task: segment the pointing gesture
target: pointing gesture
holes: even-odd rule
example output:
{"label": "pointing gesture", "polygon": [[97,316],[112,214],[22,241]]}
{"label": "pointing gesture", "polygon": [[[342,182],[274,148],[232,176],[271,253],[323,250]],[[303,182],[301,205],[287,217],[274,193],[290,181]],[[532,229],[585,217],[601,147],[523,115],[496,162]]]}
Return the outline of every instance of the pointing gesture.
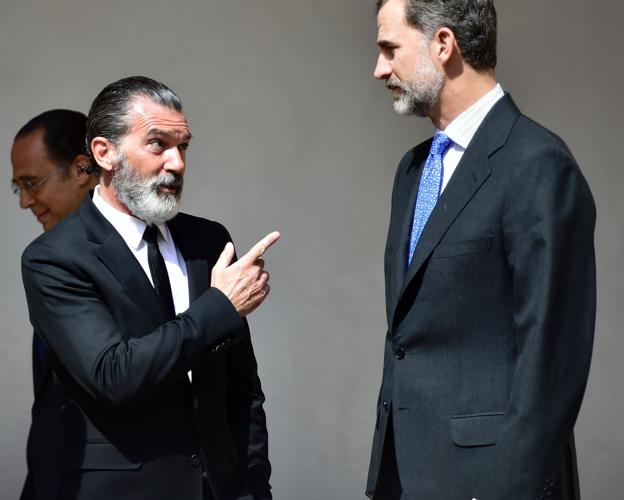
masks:
{"label": "pointing gesture", "polygon": [[232,243],[228,242],[212,270],[211,279],[212,286],[218,289],[228,297],[241,316],[246,316],[258,307],[268,295],[270,288],[268,284],[269,276],[268,272],[264,271],[264,264],[263,255],[280,237],[280,233],[276,231],[269,234],[257,243],[243,256],[235,263],[231,263],[234,256],[234,247]]}
{"label": "pointing gesture", "polygon": [[268,248],[272,246],[280,237],[280,233],[276,231],[271,233],[270,233],[252,247],[247,254],[246,254],[239,260],[249,260],[253,262],[261,258]]}

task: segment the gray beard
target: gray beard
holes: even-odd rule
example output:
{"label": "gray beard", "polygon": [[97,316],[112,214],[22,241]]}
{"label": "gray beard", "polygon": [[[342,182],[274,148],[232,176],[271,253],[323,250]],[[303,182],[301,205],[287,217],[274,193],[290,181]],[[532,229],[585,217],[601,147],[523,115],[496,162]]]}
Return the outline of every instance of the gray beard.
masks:
{"label": "gray beard", "polygon": [[398,114],[405,115],[415,115],[421,117],[425,117],[429,116],[431,109],[438,101],[440,93],[445,81],[445,77],[443,73],[438,71],[436,67],[429,61],[416,72],[411,80],[405,83],[398,81],[388,80],[387,86],[400,88],[401,92],[399,96],[394,100],[393,107]]}
{"label": "gray beard", "polygon": [[[112,178],[112,185],[115,190],[118,199],[129,211],[134,216],[145,221],[148,225],[164,223],[172,218],[178,213],[183,185],[183,175],[170,172],[163,172],[154,176],[146,177],[139,175],[133,167],[128,163],[127,158],[123,152],[118,155],[115,171]],[[177,188],[175,193],[161,192],[159,187]]]}

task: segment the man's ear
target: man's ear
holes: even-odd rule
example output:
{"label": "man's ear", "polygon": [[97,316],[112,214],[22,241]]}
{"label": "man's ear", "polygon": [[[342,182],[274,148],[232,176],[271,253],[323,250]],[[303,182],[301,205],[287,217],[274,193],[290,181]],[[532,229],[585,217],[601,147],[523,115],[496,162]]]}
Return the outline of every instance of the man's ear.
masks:
{"label": "man's ear", "polygon": [[83,154],[78,154],[73,160],[70,166],[71,171],[75,173],[77,182],[80,187],[87,185],[92,179],[92,172],[89,158]]}
{"label": "man's ear", "polygon": [[112,173],[114,166],[114,161],[116,157],[116,152],[115,147],[107,138],[97,136],[93,139],[90,145],[93,157],[98,165],[106,172]]}
{"label": "man's ear", "polygon": [[446,27],[442,27],[437,30],[432,39],[431,43],[432,51],[432,55],[442,66],[446,66],[453,57],[459,54],[459,48],[454,34],[452,30]]}

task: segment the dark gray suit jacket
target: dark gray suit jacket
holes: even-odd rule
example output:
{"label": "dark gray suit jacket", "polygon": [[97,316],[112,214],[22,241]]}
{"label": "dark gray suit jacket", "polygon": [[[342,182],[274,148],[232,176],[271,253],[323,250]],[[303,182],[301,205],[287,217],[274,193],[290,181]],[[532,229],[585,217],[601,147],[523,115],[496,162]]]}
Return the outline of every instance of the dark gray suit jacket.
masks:
{"label": "dark gray suit jacket", "polygon": [[586,386],[592,350],[596,299],[593,236],[596,212],[590,191],[571,153],[559,138],[522,115],[507,94],[498,102],[483,121],[436,206],[417,245],[411,266],[406,270],[407,247],[419,179],[432,140],[411,149],[402,159],[396,174],[385,259],[387,326],[384,367],[367,489],[371,497],[377,484],[389,415],[392,419],[398,469],[405,498],[412,500],[536,500],[540,498],[571,499],[578,493],[561,492],[561,482],[570,480],[575,466],[568,445]]}
{"label": "dark gray suit jacket", "polygon": [[[50,469],[58,471],[53,477],[38,470],[30,470],[34,499],[175,499],[202,500],[204,483],[216,500],[271,498],[265,417],[262,406],[264,400],[247,325],[221,291],[210,287],[210,272],[230,235],[220,224],[181,214],[167,224],[187,266],[191,306],[186,312],[168,319],[147,276],[119,234],[98,211],[88,195],[78,211],[35,240],[23,253],[22,270],[31,321],[38,335],[46,341],[56,381],[46,387],[60,391],[63,398],[54,410],[33,417],[33,427],[41,429],[60,419],[61,437],[54,450],[43,439],[31,438],[30,451],[34,456],[57,457]],[[192,385],[186,375],[190,369],[193,373]]]}

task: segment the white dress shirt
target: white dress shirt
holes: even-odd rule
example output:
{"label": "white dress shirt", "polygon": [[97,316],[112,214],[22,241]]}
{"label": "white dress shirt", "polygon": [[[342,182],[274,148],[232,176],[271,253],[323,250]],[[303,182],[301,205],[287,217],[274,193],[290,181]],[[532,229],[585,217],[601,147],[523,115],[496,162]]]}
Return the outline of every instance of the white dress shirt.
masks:
{"label": "white dress shirt", "polygon": [[[149,268],[147,244],[142,238],[147,224],[142,220],[120,211],[106,202],[99,193],[99,185],[94,188],[93,203],[120,235],[139,263],[153,286],[152,276]],[[170,283],[176,315],[183,312],[189,307],[189,293],[187,271],[184,259],[178,251],[168,228],[165,224],[157,224],[159,231],[157,242],[165,264]]]}
{"label": "white dress shirt", "polygon": [[498,82],[495,87],[482,97],[475,103],[452,121],[443,132],[454,142],[447,150],[443,158],[443,179],[441,192],[444,190],[473,137],[487,114],[500,98],[504,97],[504,91]]}

